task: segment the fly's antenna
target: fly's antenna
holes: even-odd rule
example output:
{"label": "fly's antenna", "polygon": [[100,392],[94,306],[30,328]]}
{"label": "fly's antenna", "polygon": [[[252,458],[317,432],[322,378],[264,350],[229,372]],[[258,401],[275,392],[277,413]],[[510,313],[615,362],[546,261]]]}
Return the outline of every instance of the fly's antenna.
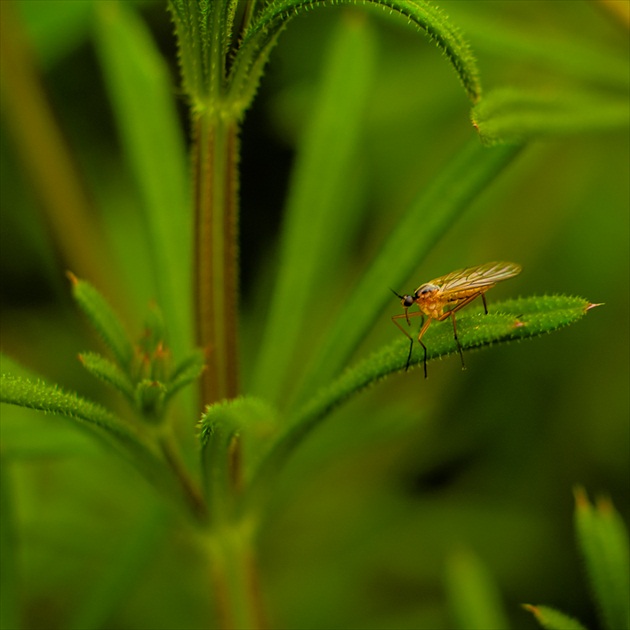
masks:
{"label": "fly's antenna", "polygon": [[403,298],[404,300],[404,296],[403,296],[399,294],[394,290],[390,287],[390,291],[397,297],[402,300]]}

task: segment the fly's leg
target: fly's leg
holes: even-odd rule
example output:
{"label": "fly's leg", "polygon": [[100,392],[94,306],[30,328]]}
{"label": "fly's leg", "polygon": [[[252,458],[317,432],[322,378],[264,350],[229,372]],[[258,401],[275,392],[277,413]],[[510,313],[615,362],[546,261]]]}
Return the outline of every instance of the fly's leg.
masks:
{"label": "fly's leg", "polygon": [[414,339],[410,338],[410,342],[409,351],[405,367],[405,371],[408,371],[412,354],[413,346],[413,340]]}
{"label": "fly's leg", "polygon": [[466,368],[463,355],[463,351],[460,343],[458,338],[456,324],[455,314],[455,310],[451,310],[450,313],[452,321],[454,334],[454,338],[456,342],[461,361],[462,366],[462,370],[466,370]]}
{"label": "fly's leg", "polygon": [[428,378],[427,365],[427,349],[426,345],[421,341],[432,320],[429,316],[424,322],[421,328],[420,332],[418,336],[418,341],[422,347],[424,354],[423,358],[424,378]]}
{"label": "fly's leg", "polygon": [[481,295],[483,300],[485,310],[487,315],[486,301],[483,291],[469,296],[464,299],[453,308],[442,314],[438,319],[438,321],[444,321],[448,316],[452,319],[455,343],[456,342],[462,365],[462,370],[466,369],[463,356],[463,351],[457,333],[455,313]]}
{"label": "fly's leg", "polygon": [[488,313],[487,304],[486,300],[485,293],[482,293],[481,295],[484,307],[485,314],[487,315]]}
{"label": "fly's leg", "polygon": [[[413,337],[396,321],[404,317],[410,326],[409,318],[418,316],[423,317],[423,313],[419,311],[416,312],[407,313],[396,315],[391,318],[393,322],[410,340],[410,346],[405,368],[405,372],[409,369],[413,348]],[[425,358],[425,377],[426,375],[426,348],[420,339],[430,322],[429,318],[423,325],[418,340],[424,348]]]}

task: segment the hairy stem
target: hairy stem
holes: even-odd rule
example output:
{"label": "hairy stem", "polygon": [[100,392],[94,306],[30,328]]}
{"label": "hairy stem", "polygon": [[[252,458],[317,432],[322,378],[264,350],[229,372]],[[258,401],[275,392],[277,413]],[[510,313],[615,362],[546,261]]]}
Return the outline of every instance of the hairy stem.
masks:
{"label": "hairy stem", "polygon": [[194,180],[194,199],[196,215],[195,290],[197,343],[207,353],[207,369],[202,376],[201,399],[203,404],[210,404],[223,399],[236,397],[238,390],[237,328],[238,200],[237,170],[238,154],[238,124],[235,120],[204,112],[194,118],[194,151],[193,158]]}
{"label": "hairy stem", "polygon": [[232,630],[243,629],[256,630],[267,627],[263,610],[257,566],[250,530],[234,524],[228,528],[222,529],[207,540],[211,572],[210,578],[217,605],[219,627],[223,630]]}

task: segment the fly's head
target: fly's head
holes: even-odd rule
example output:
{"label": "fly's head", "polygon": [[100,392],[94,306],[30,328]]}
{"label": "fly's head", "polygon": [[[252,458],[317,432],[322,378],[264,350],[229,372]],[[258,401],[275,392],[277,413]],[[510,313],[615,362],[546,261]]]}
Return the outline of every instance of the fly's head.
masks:
{"label": "fly's head", "polygon": [[415,297],[411,295],[401,295],[392,289],[389,289],[401,300],[401,304],[404,310],[405,317],[409,326],[410,324],[408,313],[408,309],[413,305],[415,301]]}

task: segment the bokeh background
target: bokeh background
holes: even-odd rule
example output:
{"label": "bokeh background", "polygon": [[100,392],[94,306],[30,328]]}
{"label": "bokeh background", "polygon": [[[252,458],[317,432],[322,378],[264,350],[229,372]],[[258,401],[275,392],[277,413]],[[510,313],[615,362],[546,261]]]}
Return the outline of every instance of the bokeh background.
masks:
{"label": "bokeh background", "polygon": [[[512,628],[536,628],[520,602],[553,604],[597,628],[572,533],[572,489],[577,482],[593,493],[609,494],[627,523],[630,519],[628,369],[630,142],[627,129],[541,139],[532,142],[436,245],[401,292],[460,267],[502,258],[523,264],[520,277],[493,290],[488,299],[555,292],[582,296],[602,305],[573,327],[531,342],[504,345],[468,355],[464,373],[456,357],[431,364],[428,383],[415,371],[390,378],[340,408],[291,462],[260,539],[263,591],[275,625],[290,628],[453,628],[445,585],[446,565],[460,548],[477,554],[496,580]],[[25,628],[71,628],[84,600],[93,601],[94,584],[108,584],[120,605],[103,615],[105,628],[205,628],[211,599],[199,578],[205,568],[158,498],[133,472],[62,420],[2,406],[2,450],[8,462],[5,471],[17,517]],[[371,95],[361,158],[351,186],[359,192],[365,215],[361,233],[325,293],[331,301],[317,304],[314,312],[331,317],[409,203],[471,137],[470,105],[454,73],[431,42],[384,11],[365,11],[377,43],[378,78]],[[92,204],[94,219],[119,268],[110,272],[110,296],[137,330],[154,290],[136,192],[127,170],[91,35],[91,2],[31,1],[12,3],[40,74],[57,121],[71,150]],[[327,8],[296,18],[280,39],[242,131],[242,329],[247,348],[254,348],[261,333],[294,151],[309,115],[327,45],[345,9]],[[622,1],[440,2],[476,52],[485,89],[507,86],[540,90],[575,85],[617,98],[628,93],[628,23],[609,7]],[[107,392],[83,372],[75,356],[96,343],[70,301],[63,257],[41,218],[41,208],[4,110],[1,143],[2,351],[51,381],[110,405]],[[143,16],[170,66],[183,130],[188,126],[185,103],[180,94],[172,25],[163,2],[126,2]],[[399,334],[388,320],[400,307],[396,299],[356,353],[358,359]],[[246,384],[251,361],[248,349],[241,362]],[[313,317],[314,337],[327,318]],[[107,578],[110,557],[123,559]]]}

